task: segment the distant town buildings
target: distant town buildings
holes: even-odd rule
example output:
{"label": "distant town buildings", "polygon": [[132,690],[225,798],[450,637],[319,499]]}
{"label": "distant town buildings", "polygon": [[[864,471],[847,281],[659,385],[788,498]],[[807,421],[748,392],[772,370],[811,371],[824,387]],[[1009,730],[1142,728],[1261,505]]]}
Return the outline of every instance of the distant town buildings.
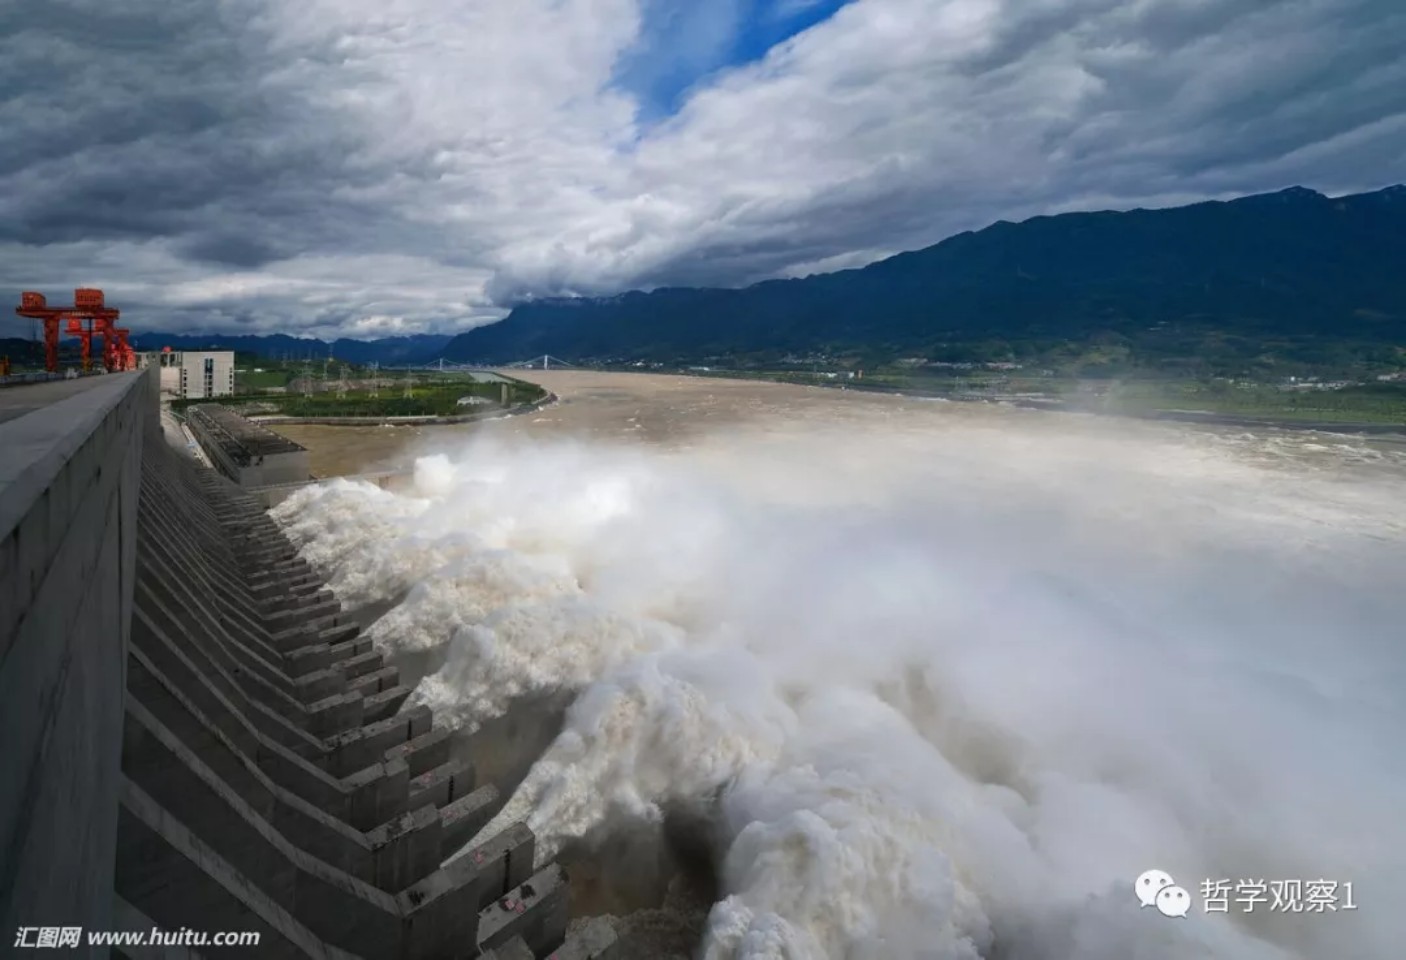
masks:
{"label": "distant town buildings", "polygon": [[1334,391],[1344,389],[1355,385],[1354,381],[1342,380],[1325,381],[1318,377],[1304,377],[1290,376],[1285,382],[1281,383],[1279,389],[1283,391]]}

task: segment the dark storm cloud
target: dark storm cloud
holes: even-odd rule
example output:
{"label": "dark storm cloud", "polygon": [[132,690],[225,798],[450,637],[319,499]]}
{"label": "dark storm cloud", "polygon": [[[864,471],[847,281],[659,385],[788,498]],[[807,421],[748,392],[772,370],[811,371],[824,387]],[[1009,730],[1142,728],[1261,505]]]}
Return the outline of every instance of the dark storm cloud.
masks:
{"label": "dark storm cloud", "polygon": [[231,263],[252,262],[249,251],[273,252],[263,233],[292,231],[301,243],[316,243],[327,219],[349,213],[331,198],[334,188],[358,179],[340,160],[355,147],[355,140],[313,116],[297,90],[270,77],[278,62],[260,53],[263,43],[246,4],[124,2],[120,5],[48,1],[17,4],[0,14],[0,84],[6,93],[0,114],[7,135],[0,144],[0,172],[9,186],[0,237],[40,244],[120,237],[185,239],[197,256],[240,248]]}
{"label": "dark storm cloud", "polygon": [[[1241,189],[1234,173],[1374,124],[1406,109],[1406,63],[1400,55],[1406,36],[1406,7],[1383,0],[1364,0],[1334,4],[1256,3],[1154,7],[1127,25],[1127,33],[1098,37],[1104,44],[1124,43],[1141,36],[1150,57],[1125,63],[1085,61],[1105,81],[1104,93],[1090,104],[1091,113],[1139,117],[1145,136],[1126,138],[1118,152],[1155,161],[1172,177],[1192,179],[1220,174],[1228,189]],[[1335,153],[1325,164],[1303,164],[1303,176],[1322,186],[1334,186],[1343,154]],[[1083,145],[1095,157],[1108,151],[1108,143]],[[1389,172],[1383,164],[1376,176]]]}
{"label": "dark storm cloud", "polygon": [[255,268],[279,259],[286,253],[273,245],[250,237],[209,235],[197,237],[184,245],[183,252],[192,259],[239,268]]}
{"label": "dark storm cloud", "polygon": [[[44,1],[10,4],[0,9],[0,230],[0,242],[49,253],[39,258],[11,256],[0,278],[5,300],[54,276],[64,288],[101,279],[119,289],[131,283],[123,304],[148,324],[191,323],[192,311],[167,303],[172,287],[212,270],[258,270],[290,256],[367,252],[370,232],[401,238],[408,232],[394,208],[353,194],[382,180],[385,170],[357,161],[364,139],[316,101],[319,91],[300,85],[297,61],[275,51],[261,1],[178,3],[125,0],[122,4]],[[201,325],[291,326],[324,321],[346,322],[357,309],[309,309],[291,282],[281,296],[250,300],[239,287],[192,293]],[[107,252],[130,248],[143,250],[123,268]],[[310,60],[336,61],[325,49],[309,45],[300,52]],[[157,270],[149,259],[155,249],[166,252]],[[37,262],[47,269],[21,273],[25,264]]]}

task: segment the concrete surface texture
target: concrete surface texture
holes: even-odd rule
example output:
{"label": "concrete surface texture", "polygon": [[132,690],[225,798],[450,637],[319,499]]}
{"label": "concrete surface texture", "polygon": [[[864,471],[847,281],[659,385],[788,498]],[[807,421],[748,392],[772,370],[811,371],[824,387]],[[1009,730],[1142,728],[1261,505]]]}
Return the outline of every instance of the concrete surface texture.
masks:
{"label": "concrete surface texture", "polygon": [[166,442],[158,419],[154,370],[107,378],[0,426],[0,440],[20,455],[4,461],[0,517],[6,523],[0,703],[6,750],[0,756],[0,835],[4,883],[0,914],[11,927],[45,925],[149,929],[259,932],[258,957],[470,958],[509,945],[521,956],[607,957],[614,936],[607,926],[568,934],[566,876],[556,864],[534,865],[535,839],[525,824],[514,824],[450,861],[502,806],[497,787],[482,784],[425,707],[406,708],[409,691],[264,512],[258,498]]}
{"label": "concrete surface texture", "polygon": [[108,926],[116,826],[125,652],[132,600],[137,508],[142,446],[155,411],[154,382],[136,373],[9,388],[0,397],[10,411],[23,411],[0,425],[0,623],[0,724],[4,747],[0,752],[0,924],[6,937],[20,925]]}
{"label": "concrete surface texture", "polygon": [[104,374],[8,386],[0,390],[0,423],[5,422],[54,405],[63,400],[102,385],[108,375]]}

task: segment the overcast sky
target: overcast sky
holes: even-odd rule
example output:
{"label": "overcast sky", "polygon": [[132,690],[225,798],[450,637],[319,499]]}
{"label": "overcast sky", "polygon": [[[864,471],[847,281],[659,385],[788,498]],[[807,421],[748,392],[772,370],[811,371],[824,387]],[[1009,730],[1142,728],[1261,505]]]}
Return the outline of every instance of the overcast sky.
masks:
{"label": "overcast sky", "polygon": [[[680,284],[732,285],[857,265],[998,220],[1071,210],[1172,204],[1303,184],[1330,194],[1380,188],[1406,177],[1406,5],[1402,0],[534,0],[0,0],[0,296],[15,303],[22,288],[66,299],[75,285],[101,285],[135,331],[152,328],[363,336],[463,329],[500,317],[515,299]],[[10,320],[10,335],[28,335],[27,321]]]}

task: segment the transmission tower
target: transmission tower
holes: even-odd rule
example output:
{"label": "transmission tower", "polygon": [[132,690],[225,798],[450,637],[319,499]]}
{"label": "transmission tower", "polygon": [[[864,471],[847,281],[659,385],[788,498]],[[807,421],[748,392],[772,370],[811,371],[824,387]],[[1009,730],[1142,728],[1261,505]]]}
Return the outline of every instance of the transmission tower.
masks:
{"label": "transmission tower", "polygon": [[301,376],[303,396],[306,398],[312,396],[312,379],[311,364],[305,361],[302,368],[302,372]]}
{"label": "transmission tower", "polygon": [[371,364],[371,374],[370,395],[373,399],[379,397],[379,381],[378,376],[379,362],[374,360]]}
{"label": "transmission tower", "polygon": [[413,397],[413,386],[414,380],[412,372],[407,369],[405,381],[404,385],[403,398],[410,399]]}
{"label": "transmission tower", "polygon": [[345,399],[348,387],[346,365],[345,363],[340,366],[340,375],[337,388],[337,395],[338,399]]}

